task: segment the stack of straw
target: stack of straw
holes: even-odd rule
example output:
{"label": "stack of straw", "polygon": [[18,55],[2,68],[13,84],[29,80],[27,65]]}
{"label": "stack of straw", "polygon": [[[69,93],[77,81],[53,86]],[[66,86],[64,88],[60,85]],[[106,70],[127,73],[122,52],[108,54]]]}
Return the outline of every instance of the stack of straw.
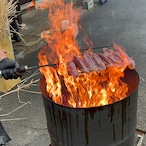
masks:
{"label": "stack of straw", "polygon": [[0,0],[1,1],[0,4],[1,2],[0,7],[0,40],[8,37],[9,33],[8,35],[9,27],[9,25],[12,20],[7,18],[9,17],[8,16],[14,15],[14,13],[16,9],[16,3],[18,2],[14,2],[13,4],[13,0],[10,0],[8,3],[8,0]]}
{"label": "stack of straw", "polygon": [[[9,18],[7,17],[12,18],[8,16],[14,16],[14,15],[16,11],[16,5],[17,1],[13,3],[13,0],[0,0],[0,46],[4,51],[5,52],[6,52],[7,57],[15,60],[15,58],[13,50],[13,46],[11,40],[9,25],[11,23],[12,19],[7,19]],[[0,92],[6,92],[13,88],[16,85],[20,82],[20,79],[12,80],[5,80],[2,78],[0,78]]]}

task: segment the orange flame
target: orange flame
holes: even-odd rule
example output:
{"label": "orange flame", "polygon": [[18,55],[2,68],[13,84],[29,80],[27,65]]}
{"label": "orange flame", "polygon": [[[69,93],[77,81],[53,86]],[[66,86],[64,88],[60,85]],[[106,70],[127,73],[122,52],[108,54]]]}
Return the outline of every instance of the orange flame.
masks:
{"label": "orange flame", "polygon": [[[38,54],[39,61],[39,65],[44,65],[52,62],[57,64],[57,68],[49,67],[45,67],[40,69],[41,73],[45,76],[47,85],[46,89],[49,94],[50,98],[56,103],[67,106],[74,107],[90,107],[106,105],[120,100],[126,97],[126,93],[128,92],[128,87],[126,83],[122,82],[121,78],[125,77],[124,76],[124,70],[128,67],[133,70],[135,63],[117,44],[113,44],[116,51],[104,48],[104,55],[112,61],[112,65],[105,65],[106,67],[105,69],[93,70],[86,72],[87,71],[82,72],[79,67],[73,66],[71,67],[76,67],[76,73],[79,74],[75,77],[69,73],[75,68],[71,68],[69,72],[68,64],[73,65],[73,61],[75,56],[82,61],[84,55],[89,55],[89,56],[93,54],[96,56],[91,50],[88,51],[83,54],[79,51],[80,49],[77,40],[75,39],[77,31],[77,24],[79,17],[78,10],[72,8],[73,4],[72,3],[64,4],[63,0],[54,0],[52,1],[46,1],[42,4],[40,6],[41,9],[49,8],[49,17],[51,29],[43,32],[41,36],[45,39],[48,45],[43,48]],[[104,66],[103,62],[97,63],[98,66],[102,65]],[[116,55],[116,62],[112,56],[112,55]]]}
{"label": "orange flame", "polygon": [[26,7],[27,9],[25,10],[29,11],[30,11],[30,10],[32,7],[37,8],[36,5],[35,0],[31,0],[31,2],[29,3],[27,3]]}

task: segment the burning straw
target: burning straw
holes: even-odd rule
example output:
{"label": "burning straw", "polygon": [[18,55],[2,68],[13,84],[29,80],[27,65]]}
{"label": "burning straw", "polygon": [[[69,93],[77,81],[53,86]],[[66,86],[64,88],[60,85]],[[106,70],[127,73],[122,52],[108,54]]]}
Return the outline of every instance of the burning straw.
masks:
{"label": "burning straw", "polygon": [[[124,76],[124,71],[127,67],[134,70],[135,65],[134,61],[128,56],[122,48],[116,44],[113,45],[114,49],[110,50],[107,48],[103,48],[103,52],[99,53],[93,53],[92,48],[83,53],[80,52],[80,48],[76,39],[75,38],[76,28],[74,24],[78,24],[79,17],[78,10],[71,8],[72,4],[70,3],[65,4],[63,0],[54,0],[45,2],[40,6],[42,9],[49,8],[48,14],[50,22],[49,22],[52,32],[53,33],[48,33],[48,31],[44,31],[41,36],[45,39],[49,46],[44,48],[38,54],[39,61],[39,65],[43,65],[47,64],[53,60],[58,65],[57,68],[40,68],[41,73],[45,76],[46,82],[46,89],[48,93],[50,98],[56,103],[67,106],[74,107],[87,107],[100,106],[110,104],[116,102],[125,98],[128,91],[128,85],[121,80]],[[84,39],[86,44],[92,44],[90,40]],[[93,47],[89,46],[91,48]]]}

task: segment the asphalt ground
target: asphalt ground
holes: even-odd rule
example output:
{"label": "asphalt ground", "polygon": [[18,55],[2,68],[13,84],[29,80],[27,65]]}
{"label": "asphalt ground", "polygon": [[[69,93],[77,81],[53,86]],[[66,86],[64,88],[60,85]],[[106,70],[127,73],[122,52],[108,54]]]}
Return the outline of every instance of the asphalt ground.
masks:
{"label": "asphalt ground", "polygon": [[[98,6],[91,10],[85,12],[80,21],[82,25],[82,30],[80,30],[77,39],[81,47],[82,51],[88,48],[82,42],[84,32],[86,32],[93,41],[93,48],[95,52],[99,51],[104,47],[112,47],[114,41],[118,44],[126,48],[126,52],[135,60],[136,64],[136,70],[138,73],[140,78],[139,87],[138,99],[137,122],[137,128],[146,131],[146,82],[146,64],[145,66],[146,58],[146,0],[138,0],[110,0],[102,6]],[[46,117],[45,113],[41,94],[39,89],[39,85],[38,81],[41,75],[40,73],[31,76],[35,71],[35,69],[24,74],[23,78],[28,85],[32,80],[36,82],[34,86],[30,86],[24,90],[26,91],[19,90],[19,92],[14,92],[8,95],[6,95],[2,98],[0,106],[2,107],[1,113],[5,114],[14,111],[14,112],[4,116],[0,118],[3,119],[3,124],[5,128],[12,140],[8,144],[8,146],[47,146],[50,144],[50,140],[46,124]],[[39,50],[45,43],[40,37],[41,32],[49,28],[48,24],[47,11],[37,10],[33,9],[26,12],[22,15],[23,21],[27,26],[28,28],[20,31],[24,36],[25,44],[22,40],[20,43],[14,43],[13,45],[16,58],[19,62],[21,64],[32,66],[38,64],[37,54]],[[16,110],[15,109],[22,105],[24,106]],[[35,92],[36,93],[32,93],[28,92],[28,90]],[[16,119],[14,120],[7,120],[5,119]],[[27,77],[31,78],[26,81]],[[18,100],[21,99],[22,103]],[[21,120],[20,118],[26,118]]]}

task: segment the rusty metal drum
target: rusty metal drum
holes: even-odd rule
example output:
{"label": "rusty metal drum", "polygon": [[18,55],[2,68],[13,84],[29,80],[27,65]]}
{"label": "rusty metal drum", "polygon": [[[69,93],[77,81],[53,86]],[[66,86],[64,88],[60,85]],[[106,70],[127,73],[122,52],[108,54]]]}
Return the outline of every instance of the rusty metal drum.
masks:
{"label": "rusty metal drum", "polygon": [[51,146],[134,146],[135,140],[135,136],[137,116],[137,110],[138,90],[139,78],[138,73],[134,70],[130,70],[128,68],[125,72],[125,76],[123,81],[127,83],[129,87],[129,91],[127,97],[120,101],[107,105],[98,107],[82,108],[73,108],[60,105],[55,103],[48,97],[48,93],[46,91],[45,77],[43,75],[40,80],[40,88],[42,93],[44,104],[46,114],[48,131],[50,135],[51,139]]}

